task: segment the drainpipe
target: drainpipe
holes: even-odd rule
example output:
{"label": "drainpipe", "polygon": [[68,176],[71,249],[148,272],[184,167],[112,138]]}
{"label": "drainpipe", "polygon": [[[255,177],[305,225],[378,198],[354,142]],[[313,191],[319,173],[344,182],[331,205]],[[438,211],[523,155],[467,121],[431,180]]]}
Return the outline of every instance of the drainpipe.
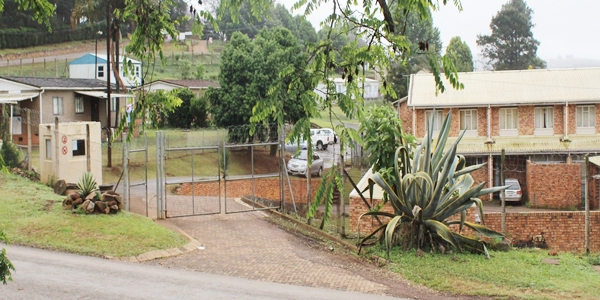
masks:
{"label": "drainpipe", "polygon": [[568,141],[568,127],[569,129],[568,122],[569,124],[568,113],[569,108],[568,103],[565,103],[564,116],[563,115],[564,121],[564,129],[563,140]]}
{"label": "drainpipe", "polygon": [[417,114],[415,109],[413,105],[412,118],[412,131],[413,136],[417,136],[416,122]]}
{"label": "drainpipe", "polygon": [[488,105],[487,112],[487,141],[491,141],[491,105]]}
{"label": "drainpipe", "polygon": [[43,107],[42,102],[43,104],[42,98],[42,94],[46,91],[43,88],[39,95],[39,110],[40,112],[39,119],[40,117],[39,124],[43,124],[43,118],[42,120],[43,111]]}

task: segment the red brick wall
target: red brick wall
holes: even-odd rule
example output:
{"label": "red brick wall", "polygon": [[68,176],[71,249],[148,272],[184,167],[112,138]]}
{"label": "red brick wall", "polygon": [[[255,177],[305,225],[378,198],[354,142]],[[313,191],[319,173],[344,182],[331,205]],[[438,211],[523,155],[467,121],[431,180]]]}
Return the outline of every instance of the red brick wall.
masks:
{"label": "red brick wall", "polygon": [[599,188],[600,180],[591,177],[595,175],[600,174],[600,167],[590,163],[589,171],[588,188],[589,197],[590,209],[598,209],[600,202]]}
{"label": "red brick wall", "polygon": [[425,134],[425,110],[422,109],[418,109],[416,115],[417,115],[416,120],[416,126],[417,130],[416,131],[416,137],[421,138],[423,138]]}
{"label": "red brick wall", "polygon": [[[490,167],[489,163],[482,168],[470,173],[474,180],[474,185],[476,185],[482,182],[486,182],[486,185],[483,187],[486,188],[490,187],[489,182],[489,175],[488,171]],[[485,200],[489,200],[489,196],[485,195],[486,196],[480,196],[480,199]],[[488,162],[488,157],[484,157],[484,162]]]}
{"label": "red brick wall", "polygon": [[570,105],[568,108],[568,134],[575,134],[576,132],[576,120],[577,122],[576,115],[576,105]]}
{"label": "red brick wall", "polygon": [[546,164],[532,163],[527,161],[527,178],[526,183],[528,190],[530,203],[532,207],[543,208],[554,208],[558,209],[565,208],[578,207],[581,203],[581,171],[582,165],[578,163],[572,164]]}
{"label": "red brick wall", "polygon": [[402,127],[405,133],[413,134],[413,130],[412,125],[413,125],[412,118],[413,117],[412,113],[412,109],[408,108],[407,101],[405,101],[400,104],[399,109],[399,118],[401,119],[402,123]]}
{"label": "red brick wall", "polygon": [[[511,213],[506,213],[506,225],[507,235],[513,243],[521,241],[530,241],[534,235],[543,235],[550,249],[558,251],[573,251],[580,252],[585,251],[584,212],[579,211],[577,212],[543,212]],[[590,243],[590,251],[595,252],[600,251],[600,212],[595,211],[590,213],[591,224]],[[490,228],[497,231],[501,232],[501,213],[485,213],[484,217],[485,225]]]}
{"label": "red brick wall", "polygon": [[491,127],[492,131],[491,135],[494,136],[499,136],[499,132],[500,128],[499,123],[499,107],[492,107],[491,120]]}
{"label": "red brick wall", "polygon": [[558,134],[563,135],[564,133],[564,105],[554,105],[554,126],[553,128],[554,134]]}
{"label": "red brick wall", "polygon": [[481,107],[477,109],[478,113],[478,136],[482,136],[486,137],[487,135],[487,108]]}
{"label": "red brick wall", "polygon": [[[535,235],[543,235],[550,249],[558,251],[572,251],[581,252],[585,250],[584,219],[584,212],[579,211],[575,212],[542,212],[506,213],[506,228],[507,236],[513,244],[521,241],[530,242]],[[596,211],[590,213],[590,230],[590,251],[595,252],[600,251],[600,212]],[[350,231],[358,232],[358,217],[368,210],[360,198],[350,198]],[[501,213],[484,213],[485,226],[501,233]],[[373,217],[362,217],[360,231],[363,236],[379,226],[377,222]],[[472,222],[477,211],[473,208],[467,211],[467,219]],[[389,203],[381,211],[393,212]],[[384,224],[388,221],[385,217],[380,219]]]}
{"label": "red brick wall", "polygon": [[519,135],[533,135],[534,129],[534,106],[518,106],[518,120],[519,118],[518,125]]}

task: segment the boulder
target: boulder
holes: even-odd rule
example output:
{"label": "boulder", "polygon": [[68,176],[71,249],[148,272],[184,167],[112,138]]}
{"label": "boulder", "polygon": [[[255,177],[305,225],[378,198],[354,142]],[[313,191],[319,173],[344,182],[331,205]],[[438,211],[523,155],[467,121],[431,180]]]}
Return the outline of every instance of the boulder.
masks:
{"label": "boulder", "polygon": [[72,201],[72,204],[75,208],[78,205],[82,204],[84,202],[83,199],[79,198],[77,199]]}
{"label": "boulder", "polygon": [[81,204],[81,208],[83,211],[87,211],[87,209],[89,205],[91,202],[90,200],[86,200]]}
{"label": "boulder", "polygon": [[94,200],[96,198],[96,194],[97,193],[93,192],[89,194],[84,198],[87,200]]}
{"label": "boulder", "polygon": [[86,200],[86,202],[89,201],[89,203],[85,210],[86,214],[90,214],[94,212],[95,206],[96,206],[94,202],[89,200]]}
{"label": "boulder", "polygon": [[112,192],[106,192],[102,194],[102,200],[106,202],[112,203],[114,200],[121,210],[122,208],[122,198],[119,194]]}
{"label": "boulder", "polygon": [[54,187],[54,192],[59,195],[64,195],[65,191],[66,191],[67,185],[65,181],[63,180],[59,180],[54,184],[53,189]]}
{"label": "boulder", "polygon": [[95,201],[96,208],[95,206],[95,211],[99,213],[106,213],[106,208],[108,207],[104,201],[97,201],[96,203]]}

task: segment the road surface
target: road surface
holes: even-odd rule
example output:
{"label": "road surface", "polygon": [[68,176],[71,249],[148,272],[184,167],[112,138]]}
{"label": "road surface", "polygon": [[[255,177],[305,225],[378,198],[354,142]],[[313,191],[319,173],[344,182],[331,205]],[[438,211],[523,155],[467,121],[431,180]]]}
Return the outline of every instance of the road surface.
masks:
{"label": "road surface", "polygon": [[7,247],[8,255],[18,272],[14,273],[14,280],[6,286],[0,286],[0,299],[172,299],[393,299],[389,297],[290,285],[181,270],[88,257],[37,249],[4,245],[0,243],[0,247]]}

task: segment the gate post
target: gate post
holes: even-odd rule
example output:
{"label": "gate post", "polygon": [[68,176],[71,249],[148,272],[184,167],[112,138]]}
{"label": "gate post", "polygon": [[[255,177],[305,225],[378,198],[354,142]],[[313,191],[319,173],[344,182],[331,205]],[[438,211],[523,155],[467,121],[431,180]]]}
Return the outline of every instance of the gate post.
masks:
{"label": "gate post", "polygon": [[281,158],[280,167],[280,197],[281,201],[280,205],[282,214],[283,213],[285,213],[285,187],[284,176],[286,175],[285,166],[284,161],[285,163],[285,139],[284,126],[282,123],[279,128],[279,133],[280,155],[280,160]]}
{"label": "gate post", "polygon": [[164,196],[163,189],[164,187],[163,182],[164,178],[163,176],[164,170],[163,161],[164,131],[157,131],[156,134],[156,187],[157,209],[157,219],[165,219],[164,210]]}
{"label": "gate post", "polygon": [[123,143],[123,169],[124,191],[124,206],[126,211],[130,211],[130,191],[129,172],[128,168],[129,156],[129,149],[128,144],[125,140]]}

